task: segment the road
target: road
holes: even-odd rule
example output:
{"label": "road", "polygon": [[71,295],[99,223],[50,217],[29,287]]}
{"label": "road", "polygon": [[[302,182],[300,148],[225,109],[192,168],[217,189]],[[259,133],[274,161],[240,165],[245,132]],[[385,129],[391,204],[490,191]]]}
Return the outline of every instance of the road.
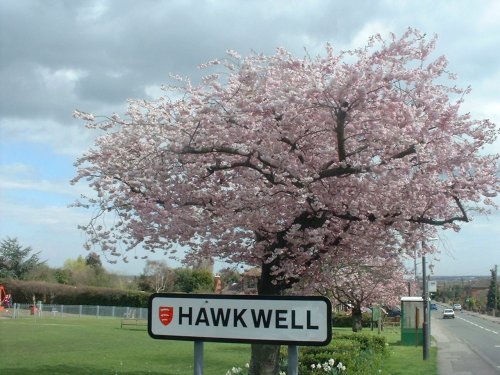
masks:
{"label": "road", "polygon": [[[442,310],[443,306],[437,311],[432,311],[431,326],[431,334],[436,339],[438,346],[438,357],[440,357],[440,375],[454,374],[495,375],[500,374],[500,323],[483,318],[477,314],[466,312],[456,312],[456,319],[442,319]],[[443,365],[447,369],[442,369]]]}

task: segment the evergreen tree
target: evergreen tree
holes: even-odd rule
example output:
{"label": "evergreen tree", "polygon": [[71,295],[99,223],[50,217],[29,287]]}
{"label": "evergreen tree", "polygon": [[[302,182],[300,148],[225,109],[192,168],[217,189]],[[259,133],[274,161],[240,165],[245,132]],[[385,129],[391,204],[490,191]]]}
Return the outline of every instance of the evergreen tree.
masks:
{"label": "evergreen tree", "polygon": [[[497,272],[495,268],[490,270],[491,274],[491,278],[490,285],[488,290],[487,299],[487,307],[492,310],[495,306],[495,287],[497,286],[496,282],[497,278]],[[500,298],[499,300],[498,295],[497,293],[496,304],[496,310],[500,309]],[[498,293],[498,289],[496,292]]]}
{"label": "evergreen tree", "polygon": [[17,238],[12,238],[8,237],[0,243],[0,278],[6,278],[6,277],[18,279],[24,279],[27,274],[39,266],[45,263],[45,261],[41,261],[39,256],[40,252],[34,253],[31,247],[27,247],[23,248],[18,242]]}

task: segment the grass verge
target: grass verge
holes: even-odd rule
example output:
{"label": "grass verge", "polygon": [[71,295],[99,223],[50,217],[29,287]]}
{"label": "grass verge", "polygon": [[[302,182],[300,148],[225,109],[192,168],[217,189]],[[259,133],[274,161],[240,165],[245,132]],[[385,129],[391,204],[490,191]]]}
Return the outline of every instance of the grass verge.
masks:
{"label": "grass verge", "polygon": [[[437,348],[432,345],[429,351],[429,360],[423,361],[423,351],[422,346],[404,346],[400,344],[401,334],[399,328],[390,328],[379,333],[385,337],[388,347],[388,356],[384,357],[379,369],[373,369],[373,375],[437,375]],[[342,333],[353,332],[348,328],[334,328],[334,340],[335,338],[335,332]],[[378,335],[376,330],[372,331],[366,328],[361,332]]]}
{"label": "grass verge", "polygon": [[[184,341],[155,340],[149,337],[145,330],[132,327],[120,328],[120,319],[86,317],[76,318],[38,318],[31,317],[19,319],[0,319],[0,369],[2,374],[16,375],[119,374],[142,375],[149,374],[156,375],[193,374],[193,343]],[[400,346],[400,330],[392,328],[380,333],[387,339],[389,355],[383,358],[380,368],[374,369],[372,375],[437,375],[437,347],[430,347],[430,359],[424,362],[422,358],[422,347]],[[250,357],[250,344],[204,343],[204,374],[209,375],[222,375],[233,366],[243,367]],[[334,328],[334,337],[338,333],[348,333],[353,331],[347,328]],[[377,335],[377,331],[363,329],[363,333],[370,333]]]}
{"label": "grass verge", "polygon": [[[12,375],[42,375],[119,374],[142,375],[149,374],[156,375],[193,374],[193,343],[185,341],[153,340],[144,329],[120,328],[120,320],[107,318],[30,318],[21,319],[0,319],[0,373]],[[250,356],[250,345],[214,343],[204,343],[204,374],[215,375],[225,374],[228,369],[234,366],[244,366]]]}

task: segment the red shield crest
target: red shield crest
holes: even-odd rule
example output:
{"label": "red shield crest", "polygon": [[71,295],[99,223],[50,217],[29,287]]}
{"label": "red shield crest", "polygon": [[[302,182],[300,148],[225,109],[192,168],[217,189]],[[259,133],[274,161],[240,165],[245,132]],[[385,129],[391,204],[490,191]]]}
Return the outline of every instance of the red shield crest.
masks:
{"label": "red shield crest", "polygon": [[170,324],[173,318],[174,314],[174,307],[160,306],[159,309],[159,318],[162,324],[166,326]]}

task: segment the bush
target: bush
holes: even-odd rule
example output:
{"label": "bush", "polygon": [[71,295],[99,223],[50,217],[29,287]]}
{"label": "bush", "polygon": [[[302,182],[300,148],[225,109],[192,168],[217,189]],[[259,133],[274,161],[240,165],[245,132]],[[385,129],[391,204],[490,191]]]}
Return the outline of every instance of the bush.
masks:
{"label": "bush", "polygon": [[368,334],[356,333],[358,334],[343,334],[335,335],[335,339],[345,339],[357,341],[361,346],[361,350],[370,350],[378,354],[385,355],[387,354],[386,342],[385,337]]}
{"label": "bush", "polygon": [[367,335],[356,333],[351,334],[346,334],[336,335],[329,345],[321,347],[311,347],[303,348],[300,353],[299,364],[299,373],[306,375],[321,373],[313,369],[311,365],[323,364],[333,359],[335,361],[334,368],[340,361],[346,368],[346,373],[352,375],[373,375],[374,369],[380,366],[382,358],[387,354],[385,338],[380,336]]}
{"label": "bush", "polygon": [[[352,315],[349,313],[334,313],[332,317],[332,326],[339,327],[352,327]],[[371,318],[371,313],[363,313],[362,316],[362,323],[363,327],[368,327],[370,326]]]}

